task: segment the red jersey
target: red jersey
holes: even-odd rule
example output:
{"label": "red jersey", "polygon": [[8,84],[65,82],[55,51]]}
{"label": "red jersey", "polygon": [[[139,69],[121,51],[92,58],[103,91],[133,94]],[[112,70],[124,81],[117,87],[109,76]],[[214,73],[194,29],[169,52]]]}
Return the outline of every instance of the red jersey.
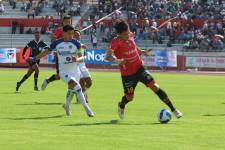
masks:
{"label": "red jersey", "polygon": [[60,27],[56,29],[54,33],[54,34],[56,37],[56,39],[62,38],[63,36],[63,29],[64,28]]}
{"label": "red jersey", "polygon": [[143,64],[143,62],[141,58],[140,57],[139,52],[137,48],[136,44],[134,40],[134,35],[132,34],[130,34],[130,36],[129,40],[124,40],[120,39],[117,37],[112,40],[109,48],[113,50],[115,55],[117,58],[118,59],[123,59],[127,62],[125,64],[118,66],[120,67],[120,71],[122,75],[123,76],[127,76],[135,74],[138,70]]}

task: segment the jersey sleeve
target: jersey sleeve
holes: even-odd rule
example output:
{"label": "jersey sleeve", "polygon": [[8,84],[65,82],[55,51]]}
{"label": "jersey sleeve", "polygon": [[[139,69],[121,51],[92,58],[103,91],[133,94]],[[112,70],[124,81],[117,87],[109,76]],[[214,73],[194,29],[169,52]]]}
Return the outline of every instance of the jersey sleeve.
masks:
{"label": "jersey sleeve", "polygon": [[113,50],[115,56],[119,59],[123,58],[122,57],[121,50],[120,52],[119,45],[119,41],[117,39],[113,39],[110,44],[109,49],[112,50]]}
{"label": "jersey sleeve", "polygon": [[27,49],[28,47],[32,47],[32,41],[31,41],[26,45]]}
{"label": "jersey sleeve", "polygon": [[74,39],[73,38],[72,42],[77,48],[78,50],[81,49],[81,43],[78,41]]}
{"label": "jersey sleeve", "polygon": [[114,52],[117,51],[118,51],[118,49],[119,45],[117,40],[115,39],[113,39],[110,44],[109,47],[109,49],[113,50]]}
{"label": "jersey sleeve", "polygon": [[50,45],[49,51],[56,51],[57,42],[55,41],[53,41]]}

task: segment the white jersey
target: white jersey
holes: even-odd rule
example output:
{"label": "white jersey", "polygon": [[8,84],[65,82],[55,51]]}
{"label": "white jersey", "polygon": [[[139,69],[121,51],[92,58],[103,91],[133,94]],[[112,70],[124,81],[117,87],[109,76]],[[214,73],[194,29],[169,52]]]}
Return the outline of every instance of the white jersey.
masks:
{"label": "white jersey", "polygon": [[55,41],[50,45],[50,49],[56,51],[58,56],[59,70],[59,72],[72,72],[77,71],[78,67],[77,63],[72,61],[72,56],[76,56],[77,51],[81,48],[81,45],[77,40],[73,39],[71,41],[67,42],[65,42],[63,38]]}
{"label": "white jersey", "polygon": [[[87,68],[85,64],[85,60],[84,62],[79,62],[78,65],[79,69],[81,73],[81,78],[88,78],[89,77],[90,79],[91,76],[88,69]],[[81,54],[85,56],[85,49],[80,49],[84,51],[80,51],[84,54]],[[81,42],[81,47],[83,45]]]}

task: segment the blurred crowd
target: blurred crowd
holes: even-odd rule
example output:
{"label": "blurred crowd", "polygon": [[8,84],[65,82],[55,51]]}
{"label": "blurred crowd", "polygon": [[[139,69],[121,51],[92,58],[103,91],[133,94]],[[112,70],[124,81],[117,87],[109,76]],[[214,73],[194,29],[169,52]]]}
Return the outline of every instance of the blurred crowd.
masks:
{"label": "blurred crowd", "polygon": [[[96,25],[96,29],[94,29],[95,32],[91,31],[87,31],[86,34],[91,33],[91,36],[96,34],[100,37],[103,42],[108,42],[114,35],[113,25],[113,21],[118,18],[128,18],[128,23],[129,21],[131,31],[135,32],[136,40],[152,40],[153,43],[163,44],[167,44],[167,46],[171,46],[175,43],[180,43],[185,45],[185,48],[196,49],[194,48],[209,49],[224,49],[225,23],[225,0],[156,0],[98,0],[98,6],[93,8],[93,12],[94,16],[91,15],[88,20],[82,21],[81,26],[83,28],[91,24],[93,19],[97,20],[98,19],[123,6],[122,14],[117,14],[113,15],[109,21],[100,23]],[[159,32],[155,32],[152,28],[157,28],[160,24],[158,20],[167,20],[172,18],[180,13],[183,13],[183,18],[173,20],[169,22],[160,28]],[[195,20],[201,20],[202,24],[201,26],[196,23],[195,24]]]}

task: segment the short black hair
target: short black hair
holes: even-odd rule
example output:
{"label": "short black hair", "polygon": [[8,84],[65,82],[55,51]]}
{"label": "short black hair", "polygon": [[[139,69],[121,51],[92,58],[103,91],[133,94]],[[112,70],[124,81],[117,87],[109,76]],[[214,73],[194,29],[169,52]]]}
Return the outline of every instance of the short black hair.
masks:
{"label": "short black hair", "polygon": [[63,26],[63,32],[74,31],[74,29],[72,25],[67,25]]}
{"label": "short black hair", "polygon": [[72,18],[68,15],[64,15],[66,16],[63,16],[63,21],[69,19],[70,19]]}
{"label": "short black hair", "polygon": [[78,29],[74,29],[74,32],[77,32],[81,34],[81,31]]}
{"label": "short black hair", "polygon": [[117,33],[120,33],[125,32],[129,30],[129,26],[127,22],[124,20],[117,20],[115,24],[115,29]]}

